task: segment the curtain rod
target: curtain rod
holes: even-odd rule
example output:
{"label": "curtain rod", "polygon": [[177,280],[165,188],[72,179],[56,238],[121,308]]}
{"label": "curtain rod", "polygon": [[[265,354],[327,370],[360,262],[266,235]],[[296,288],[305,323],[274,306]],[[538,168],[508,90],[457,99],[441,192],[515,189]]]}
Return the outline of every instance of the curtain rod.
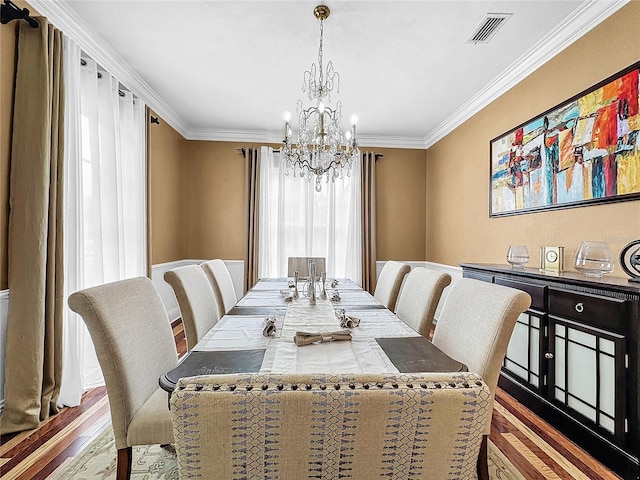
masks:
{"label": "curtain rod", "polygon": [[29,25],[34,28],[38,28],[39,24],[38,20],[30,16],[30,12],[27,8],[21,9],[19,7],[9,0],[4,0],[4,3],[0,7],[0,24],[7,24],[11,21],[16,20],[23,19],[28,22]]}
{"label": "curtain rod", "polygon": [[[125,95],[123,89],[128,90],[119,82],[118,82],[120,87],[124,88],[122,89],[118,88],[118,92],[120,97],[124,97]],[[82,58],[81,57],[80,62],[82,66],[86,66],[87,64],[86,59]],[[102,79],[102,73],[99,71],[97,71],[97,75],[98,79]]]}
{"label": "curtain rod", "polygon": [[[236,152],[244,155],[246,148],[242,147],[243,148],[238,148],[237,147]],[[276,153],[280,153],[280,150],[275,150],[272,152]]]}

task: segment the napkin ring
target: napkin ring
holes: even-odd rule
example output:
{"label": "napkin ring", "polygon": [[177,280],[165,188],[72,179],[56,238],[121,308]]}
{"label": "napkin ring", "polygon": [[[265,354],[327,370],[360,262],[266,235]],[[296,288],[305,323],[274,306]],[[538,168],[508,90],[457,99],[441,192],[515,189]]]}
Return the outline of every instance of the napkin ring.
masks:
{"label": "napkin ring", "polygon": [[263,332],[263,336],[268,337],[273,336],[276,332],[276,317],[273,315],[269,315],[265,318]]}

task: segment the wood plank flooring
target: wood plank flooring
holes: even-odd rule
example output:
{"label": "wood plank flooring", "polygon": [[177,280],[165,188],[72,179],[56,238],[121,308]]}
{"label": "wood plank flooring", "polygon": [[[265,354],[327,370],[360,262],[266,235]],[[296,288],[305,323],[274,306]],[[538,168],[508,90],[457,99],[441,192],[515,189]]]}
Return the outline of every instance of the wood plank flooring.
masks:
{"label": "wood plank flooring", "polygon": [[[526,479],[595,480],[619,479],[619,477],[596,461],[554,429],[499,388],[496,397],[490,439],[505,455]],[[105,387],[88,390],[84,395],[80,406],[64,408],[60,413],[44,422],[38,429],[13,435],[5,435],[0,438],[0,478],[10,480],[45,479],[66,460],[77,455],[110,424],[110,417]],[[180,355],[187,351],[182,324],[178,322],[174,327],[174,335]]]}

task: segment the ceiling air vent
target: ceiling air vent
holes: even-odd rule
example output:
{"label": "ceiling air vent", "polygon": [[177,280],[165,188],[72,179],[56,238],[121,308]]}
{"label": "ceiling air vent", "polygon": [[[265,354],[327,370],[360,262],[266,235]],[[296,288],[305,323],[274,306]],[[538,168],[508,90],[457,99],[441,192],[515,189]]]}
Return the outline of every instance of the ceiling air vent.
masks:
{"label": "ceiling air vent", "polygon": [[510,13],[487,13],[478,26],[470,36],[465,43],[476,44],[486,44],[503,24],[513,15]]}

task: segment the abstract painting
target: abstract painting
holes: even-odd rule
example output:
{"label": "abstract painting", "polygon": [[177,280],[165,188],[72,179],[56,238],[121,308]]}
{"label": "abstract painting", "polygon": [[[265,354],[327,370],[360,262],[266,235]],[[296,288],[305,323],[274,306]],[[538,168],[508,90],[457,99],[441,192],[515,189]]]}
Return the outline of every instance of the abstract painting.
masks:
{"label": "abstract painting", "polygon": [[596,203],[640,199],[640,135],[639,90],[640,66],[639,62],[531,120],[490,141],[491,172],[490,193],[490,217],[534,212],[542,210],[590,205]]}

